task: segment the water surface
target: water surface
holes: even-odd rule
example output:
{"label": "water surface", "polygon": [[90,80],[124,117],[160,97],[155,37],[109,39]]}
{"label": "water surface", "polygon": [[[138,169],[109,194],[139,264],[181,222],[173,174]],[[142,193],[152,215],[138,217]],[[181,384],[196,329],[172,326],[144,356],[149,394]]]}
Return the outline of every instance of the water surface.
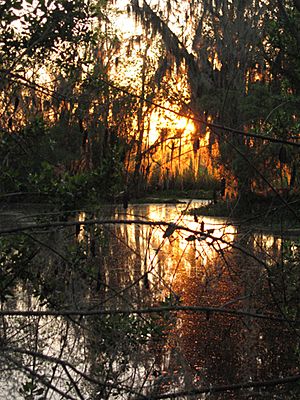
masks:
{"label": "water surface", "polygon": [[[81,318],[53,317],[31,317],[27,320],[8,317],[2,320],[2,327],[9,347],[30,349],[30,354],[11,353],[3,358],[12,373],[10,398],[22,398],[17,392],[21,382],[27,382],[24,372],[35,372],[37,388],[44,388],[43,376],[64,394],[68,385],[72,398],[96,399],[105,398],[137,398],[140,393],[156,399],[165,393],[198,390],[199,388],[253,381],[263,381],[287,376],[297,372],[298,362],[296,351],[297,330],[286,322],[256,318],[255,314],[287,316],[288,309],[283,309],[285,296],[291,296],[286,291],[293,279],[292,272],[283,270],[283,247],[288,245],[280,238],[251,231],[245,227],[241,230],[223,218],[199,217],[197,221],[187,213],[189,207],[199,207],[203,202],[192,201],[191,203],[130,205],[126,211],[119,207],[104,207],[100,214],[80,213],[79,220],[94,218],[115,218],[116,224],[83,227],[76,235],[74,227],[33,234],[38,238],[40,251],[36,257],[31,279],[19,283],[15,290],[15,298],[5,305],[10,308],[40,310],[50,309],[119,310],[143,309],[165,306],[178,307],[182,306],[203,307],[196,312],[179,311],[166,314],[116,314]],[[204,394],[198,394],[195,398],[230,399],[265,399],[292,398],[289,385],[272,388]],[[199,232],[195,234],[176,228],[171,235],[166,234],[167,226],[145,225],[143,221],[169,222]],[[221,313],[211,309],[236,310],[252,313],[252,316]],[[63,397],[48,385],[46,398],[58,399]],[[67,368],[53,358],[69,363],[85,374]],[[39,274],[40,286],[35,288],[34,274]],[[123,224],[123,220],[139,220],[141,223]],[[53,360],[42,359],[37,353],[52,356]],[[7,374],[3,369],[4,388]]]}

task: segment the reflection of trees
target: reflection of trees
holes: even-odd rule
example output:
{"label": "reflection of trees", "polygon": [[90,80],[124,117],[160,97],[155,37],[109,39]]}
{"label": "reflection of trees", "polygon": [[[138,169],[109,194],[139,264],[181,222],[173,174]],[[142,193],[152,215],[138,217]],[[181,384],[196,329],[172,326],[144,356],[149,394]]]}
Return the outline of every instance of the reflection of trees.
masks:
{"label": "reflection of trees", "polygon": [[[254,399],[265,398],[276,399],[275,391],[291,399],[288,385],[278,386],[278,380],[297,374],[296,342],[298,335],[294,321],[297,312],[295,301],[296,290],[290,291],[295,278],[298,248],[292,241],[286,243],[289,253],[282,255],[281,241],[268,240],[257,234],[223,234],[221,241],[231,241],[231,247],[224,243],[205,239],[190,241],[190,232],[179,229],[166,238],[166,228],[145,220],[126,225],[121,220],[116,224],[95,225],[88,223],[81,233],[80,241],[75,241],[78,231],[68,222],[61,222],[63,229],[59,232],[35,231],[19,244],[14,244],[18,256],[15,260],[11,255],[2,266],[8,279],[10,263],[27,265],[13,287],[14,300],[3,304],[1,324],[1,365],[3,377],[12,374],[16,379],[12,393],[21,388],[25,395],[48,396],[55,392],[63,398],[130,398],[146,394],[151,398],[163,398],[166,392],[185,391],[190,394],[222,385],[246,385],[241,393],[245,398]],[[229,399],[237,397],[235,393],[221,387],[220,393],[211,394],[212,398]],[[28,314],[7,315],[10,309],[28,310]],[[34,256],[28,262],[26,249],[35,249]],[[276,380],[269,389],[264,389],[262,382]],[[284,258],[284,271],[280,264]],[[205,225],[210,227],[208,218]]]}
{"label": "reflection of trees", "polygon": [[[99,317],[32,317],[28,319],[2,318],[3,346],[2,366],[6,369],[8,365],[14,371],[21,371],[14,390],[16,393],[24,381],[24,395],[40,395],[55,392],[65,398],[85,398],[90,391],[92,398],[108,398],[115,393],[135,393],[135,386],[139,387],[151,369],[153,355],[147,350],[149,341],[156,336],[155,332],[158,328],[153,319],[142,316],[116,315]],[[38,257],[33,263],[27,266],[30,270],[30,285],[24,285],[26,296],[22,297],[22,292],[14,294],[20,296],[19,307],[30,310],[39,309],[42,303],[52,310],[68,308],[74,310],[100,308],[129,308],[140,304],[142,293],[147,296],[147,290],[141,285],[143,273],[141,259],[137,260],[125,245],[121,246],[116,237],[120,232],[112,230],[113,236],[108,230],[100,231],[89,228],[83,241],[78,243],[66,239],[73,233],[69,230],[55,242],[51,241],[52,255],[48,240],[36,238],[35,242],[48,244],[46,248],[42,247]],[[91,238],[97,242],[96,251],[90,252]],[[98,285],[98,267],[101,266],[100,289]],[[9,303],[8,307],[19,308]],[[28,373],[32,378],[25,380]],[[46,259],[48,264],[42,264]]]}
{"label": "reflection of trees", "polygon": [[[240,318],[219,315],[208,312],[204,314],[198,314],[180,313],[178,317],[180,321],[179,327],[174,329],[173,334],[177,339],[171,339],[172,346],[182,349],[181,357],[184,361],[181,372],[183,375],[187,364],[191,374],[194,387],[200,384],[205,386],[210,385],[233,383],[237,381],[259,381],[274,375],[280,375],[283,371],[293,373],[296,362],[294,350],[294,334],[285,323],[276,323],[258,320],[252,317]],[[200,262],[196,267],[199,271],[190,275],[183,270],[179,271],[177,278],[174,283],[174,290],[183,294],[182,299],[184,304],[218,307],[223,306],[257,312],[260,311],[269,312],[275,308],[274,303],[269,291],[269,278],[262,264],[235,250],[221,254],[217,254],[205,268],[210,273],[206,276],[200,272],[203,267]],[[264,398],[265,394],[258,391],[249,391],[249,398]],[[247,250],[253,248],[254,238],[247,241]],[[218,398],[236,398],[230,394],[226,397],[222,394]],[[176,351],[169,353],[176,358]],[[179,363],[177,358],[174,364]]]}

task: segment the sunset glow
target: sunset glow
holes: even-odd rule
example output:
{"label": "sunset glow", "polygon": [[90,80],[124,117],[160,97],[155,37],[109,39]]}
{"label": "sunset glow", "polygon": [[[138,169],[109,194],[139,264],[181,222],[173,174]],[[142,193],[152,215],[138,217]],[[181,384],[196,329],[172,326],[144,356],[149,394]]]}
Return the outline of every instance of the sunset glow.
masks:
{"label": "sunset glow", "polygon": [[171,118],[164,116],[160,115],[157,113],[153,113],[151,117],[149,135],[149,145],[151,145],[157,141],[160,135],[160,129],[167,129],[169,132],[168,136],[174,136],[178,131],[182,132],[182,137],[188,136],[195,131],[195,127],[194,123],[190,119],[183,117],[179,117],[174,114],[170,113]]}

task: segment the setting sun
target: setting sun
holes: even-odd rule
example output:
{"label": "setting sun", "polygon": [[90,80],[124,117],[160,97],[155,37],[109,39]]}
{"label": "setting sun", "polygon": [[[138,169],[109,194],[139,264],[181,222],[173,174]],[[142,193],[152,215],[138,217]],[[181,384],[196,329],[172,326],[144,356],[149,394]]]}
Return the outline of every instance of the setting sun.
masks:
{"label": "setting sun", "polygon": [[189,119],[184,117],[180,117],[172,115],[171,111],[168,115],[160,115],[156,112],[152,114],[150,120],[150,126],[148,138],[148,144],[151,145],[157,141],[160,135],[161,130],[165,129],[169,130],[167,136],[171,137],[175,135],[179,131],[183,132],[181,136],[185,136],[195,132],[195,126],[193,122]]}
{"label": "setting sun", "polygon": [[180,118],[181,117],[177,118],[175,121],[175,129],[180,129],[184,130],[185,133],[192,133],[195,131],[195,127],[194,123],[190,119],[182,117]]}

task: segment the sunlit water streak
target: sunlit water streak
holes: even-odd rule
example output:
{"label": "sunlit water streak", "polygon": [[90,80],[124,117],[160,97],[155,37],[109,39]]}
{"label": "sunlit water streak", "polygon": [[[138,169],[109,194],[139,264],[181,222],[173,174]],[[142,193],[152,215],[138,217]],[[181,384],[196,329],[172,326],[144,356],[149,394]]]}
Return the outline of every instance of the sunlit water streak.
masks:
{"label": "sunlit water streak", "polygon": [[[217,242],[217,250],[223,250],[228,247],[225,242],[232,243],[236,230],[233,225],[227,224],[224,219],[220,219],[200,216],[198,222],[194,222],[194,216],[188,215],[188,211],[193,208],[205,205],[208,201],[193,201],[189,204],[187,200],[186,203],[163,205],[165,204],[153,204],[133,205],[129,207],[125,213],[121,207],[116,209],[115,215],[116,219],[135,219],[143,217],[151,221],[161,221],[178,224],[199,232],[199,237],[192,241],[187,240],[191,233],[181,230],[176,230],[170,237],[164,238],[166,227],[151,227],[144,225],[126,225],[120,227],[121,236],[126,238],[128,246],[140,255],[141,262],[143,263],[143,270],[149,272],[149,279],[154,282],[163,279],[165,283],[165,290],[160,292],[161,296],[165,296],[167,291],[172,291],[172,284],[179,269],[185,269],[189,275],[198,263],[199,268],[204,268],[216,253],[215,246],[212,246],[213,239],[201,237],[201,229],[204,228],[204,232],[209,232],[214,238],[222,238],[224,242]],[[163,263],[163,272],[160,270]]]}

